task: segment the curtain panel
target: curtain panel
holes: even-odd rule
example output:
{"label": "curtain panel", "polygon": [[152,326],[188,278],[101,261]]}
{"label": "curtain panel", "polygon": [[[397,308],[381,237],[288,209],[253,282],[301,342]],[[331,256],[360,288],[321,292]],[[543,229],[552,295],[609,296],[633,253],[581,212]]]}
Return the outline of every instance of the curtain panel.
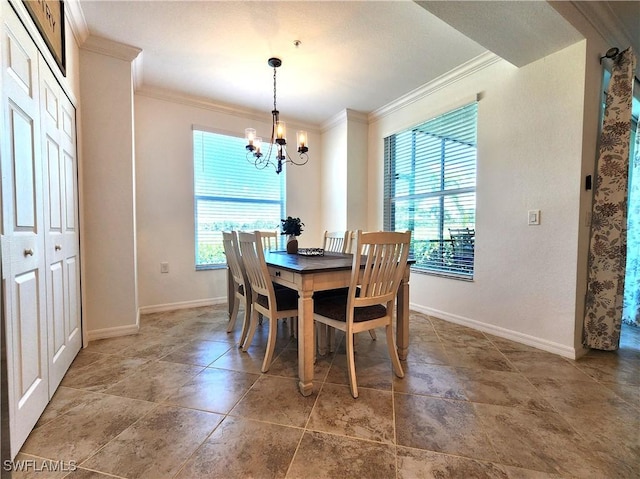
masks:
{"label": "curtain panel", "polygon": [[627,213],[627,199],[633,83],[636,59],[630,47],[615,57],[605,105],[604,116],[600,138],[592,210],[587,293],[583,339],[584,345],[590,348],[605,350],[615,350],[619,346],[622,317],[626,259]]}

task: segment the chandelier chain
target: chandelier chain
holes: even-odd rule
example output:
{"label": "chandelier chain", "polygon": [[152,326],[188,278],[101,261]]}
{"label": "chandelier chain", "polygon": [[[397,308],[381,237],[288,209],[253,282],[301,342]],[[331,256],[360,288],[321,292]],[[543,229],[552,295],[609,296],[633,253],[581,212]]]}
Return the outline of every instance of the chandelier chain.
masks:
{"label": "chandelier chain", "polygon": [[274,106],[273,110],[276,111],[277,111],[276,99],[276,73],[277,71],[275,67],[274,66],[273,81],[274,79],[273,96],[273,102]]}

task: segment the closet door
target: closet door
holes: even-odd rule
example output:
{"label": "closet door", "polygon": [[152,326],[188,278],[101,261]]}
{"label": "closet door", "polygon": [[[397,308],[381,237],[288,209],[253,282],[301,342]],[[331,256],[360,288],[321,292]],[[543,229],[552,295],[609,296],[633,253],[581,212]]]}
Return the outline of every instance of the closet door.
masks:
{"label": "closet door", "polygon": [[3,252],[3,288],[6,322],[10,420],[12,453],[16,454],[49,400],[48,366],[47,355],[45,236],[43,230],[43,180],[42,176],[38,68],[38,51],[15,15],[7,15],[2,26],[2,114],[4,118],[1,161],[2,184]]}
{"label": "closet door", "polygon": [[81,346],[79,264],[79,237],[77,225],[77,194],[75,136],[75,111],[45,62],[40,58],[40,111],[44,176],[44,227],[45,231],[48,346],[49,391],[52,396]]}

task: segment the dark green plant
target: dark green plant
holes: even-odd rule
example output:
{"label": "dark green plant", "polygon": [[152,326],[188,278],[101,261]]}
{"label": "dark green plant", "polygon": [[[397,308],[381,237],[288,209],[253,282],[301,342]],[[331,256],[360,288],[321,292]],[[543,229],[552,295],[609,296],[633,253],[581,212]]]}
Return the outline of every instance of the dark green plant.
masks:
{"label": "dark green plant", "polygon": [[301,235],[302,231],[303,231],[302,227],[305,224],[301,222],[300,218],[294,218],[289,216],[285,219],[281,219],[281,234],[292,235],[297,236]]}

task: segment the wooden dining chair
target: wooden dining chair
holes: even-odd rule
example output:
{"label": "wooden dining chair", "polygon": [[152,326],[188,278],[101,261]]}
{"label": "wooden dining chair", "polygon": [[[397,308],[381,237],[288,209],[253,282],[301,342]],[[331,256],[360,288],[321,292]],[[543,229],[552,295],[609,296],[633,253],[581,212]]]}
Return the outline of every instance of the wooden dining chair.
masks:
{"label": "wooden dining chair", "polygon": [[345,245],[344,252],[347,253],[353,253],[353,249],[355,248],[355,239],[359,230],[348,230],[346,233],[345,241]]}
{"label": "wooden dining chair", "polygon": [[[355,246],[355,239],[359,230],[349,230],[342,232],[331,232],[325,231],[324,236],[324,247],[325,251],[339,252],[344,253],[352,253]],[[318,346],[322,355],[328,347],[329,352],[333,352],[335,341],[335,330],[330,328],[328,331],[324,328],[318,327]],[[338,290],[323,291],[316,294],[316,298],[320,298],[328,296],[343,295],[347,294],[349,288],[342,288]],[[373,341],[377,340],[376,330],[372,329],[368,331]]]}
{"label": "wooden dining chair", "polygon": [[253,233],[238,232],[238,241],[240,249],[252,294],[252,309],[248,334],[242,346],[243,351],[246,352],[251,344],[258,322],[258,314],[268,319],[269,329],[267,346],[261,370],[267,373],[272,361],[276,341],[277,323],[278,319],[298,317],[298,292],[287,287],[275,288],[271,278],[265,261],[261,235],[258,230]]}
{"label": "wooden dining chair", "polygon": [[[388,350],[396,376],[402,378],[404,373],[396,350],[392,327],[397,291],[406,268],[410,244],[411,232],[402,233],[398,232],[376,232],[366,233],[358,232],[353,259],[350,284],[347,296],[325,297],[314,302],[314,321],[345,332],[345,338],[349,381],[352,397],[357,398],[358,392],[355,367],[354,346],[354,334],[385,326]],[[365,257],[363,251],[367,252]]]}
{"label": "wooden dining chair", "polygon": [[276,230],[272,231],[260,231],[260,234],[263,247],[264,250],[274,251],[278,249],[278,234]]}
{"label": "wooden dining chair", "polygon": [[323,248],[325,252],[335,252],[342,253],[346,252],[347,240],[348,231],[334,231],[330,232],[325,230],[323,237]]}
{"label": "wooden dining chair", "polygon": [[227,329],[228,334],[234,329],[239,310],[240,303],[242,302],[244,306],[244,319],[240,341],[240,346],[244,342],[249,328],[249,320],[251,312],[251,291],[250,286],[241,256],[235,232],[222,232],[223,240],[223,246],[226,259],[233,282],[233,304]]}

